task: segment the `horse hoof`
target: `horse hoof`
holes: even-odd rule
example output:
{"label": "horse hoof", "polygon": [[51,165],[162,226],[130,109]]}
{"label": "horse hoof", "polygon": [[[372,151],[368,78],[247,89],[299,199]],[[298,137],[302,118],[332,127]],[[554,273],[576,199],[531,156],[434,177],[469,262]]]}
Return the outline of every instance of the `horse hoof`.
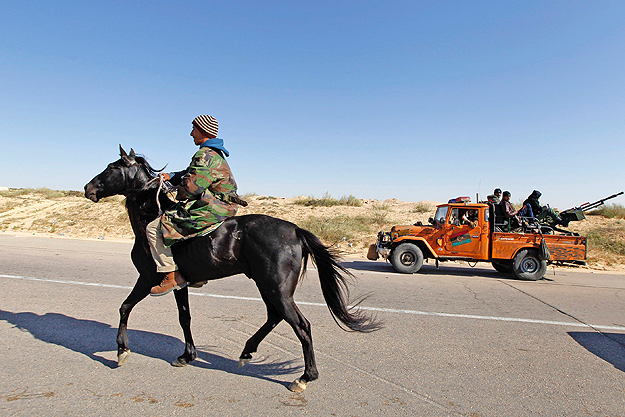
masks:
{"label": "horse hoof", "polygon": [[182,360],[179,358],[178,358],[172,362],[171,363],[172,366],[177,367],[183,367],[189,364],[188,363],[186,360]]}
{"label": "horse hoof", "polygon": [[130,351],[129,349],[125,349],[124,351],[118,354],[118,367],[123,365],[126,361],[127,360],[129,355],[130,355]]}
{"label": "horse hoof", "polygon": [[252,360],[250,359],[248,359],[240,358],[238,363],[238,367],[240,368],[244,366]]}
{"label": "horse hoof", "polygon": [[307,386],[307,382],[300,379],[298,379],[289,385],[288,389],[293,392],[297,393],[301,393],[305,390]]}

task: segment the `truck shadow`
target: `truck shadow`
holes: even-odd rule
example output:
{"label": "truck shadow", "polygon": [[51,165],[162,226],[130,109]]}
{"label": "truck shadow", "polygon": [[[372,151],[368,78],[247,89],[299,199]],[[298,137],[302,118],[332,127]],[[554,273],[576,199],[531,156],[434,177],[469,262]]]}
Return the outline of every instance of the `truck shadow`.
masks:
{"label": "truck shadow", "polygon": [[609,333],[587,332],[567,332],[574,340],[591,353],[609,363],[619,370],[625,372],[625,333]]}
{"label": "truck shadow", "polygon": [[[433,261],[423,264],[422,268],[413,276],[426,275],[444,275],[468,277],[476,277],[500,279],[506,279],[520,281],[512,274],[504,274],[497,271],[485,263],[478,263],[476,267],[471,267],[465,263],[459,264],[452,262],[442,262],[438,269]],[[341,265],[351,270],[384,273],[395,274],[403,276],[407,274],[402,274],[396,271],[390,263],[381,261],[354,260],[356,261],[349,261],[341,262]],[[548,275],[542,280],[550,280]]]}
{"label": "truck shadow", "polygon": [[[117,346],[116,341],[117,329],[107,324],[92,320],[79,319],[58,313],[48,313],[41,315],[30,312],[13,312],[0,310],[0,319],[44,342],[54,344],[84,355],[112,369],[117,367],[117,361],[109,359],[101,355],[102,351],[110,357],[116,357]],[[217,369],[233,374],[249,376],[288,386],[291,381],[280,381],[269,376],[290,375],[299,371],[304,367],[293,364],[294,360],[280,362],[274,361],[252,362],[242,368],[238,368],[238,360],[230,359],[215,353],[212,346],[197,347],[198,358],[189,365],[207,369]],[[185,348],[184,342],[174,337],[141,330],[128,330],[132,353],[170,362],[181,354]]]}

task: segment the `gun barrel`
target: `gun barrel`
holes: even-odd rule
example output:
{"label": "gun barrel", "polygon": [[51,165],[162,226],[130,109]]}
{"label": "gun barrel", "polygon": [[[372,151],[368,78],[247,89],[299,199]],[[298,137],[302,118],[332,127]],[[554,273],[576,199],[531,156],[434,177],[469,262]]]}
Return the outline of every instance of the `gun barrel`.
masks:
{"label": "gun barrel", "polygon": [[584,212],[598,207],[602,205],[608,200],[615,198],[625,193],[622,191],[620,192],[612,195],[602,199],[596,201],[592,203],[585,203],[577,207],[572,208],[565,210],[560,213],[564,214],[572,212],[578,210],[584,211]]}

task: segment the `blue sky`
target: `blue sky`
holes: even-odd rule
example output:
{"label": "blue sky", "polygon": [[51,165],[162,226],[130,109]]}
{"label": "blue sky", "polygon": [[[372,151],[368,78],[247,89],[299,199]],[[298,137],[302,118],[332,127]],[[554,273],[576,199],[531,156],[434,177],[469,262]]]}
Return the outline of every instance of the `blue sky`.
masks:
{"label": "blue sky", "polygon": [[0,186],[82,190],[84,184],[118,157],[118,143],[147,156],[154,166],[184,170],[196,149],[189,134],[191,119],[200,114],[213,114],[221,124],[219,134],[232,154],[229,161],[241,192],[285,197],[330,194],[336,197],[350,194],[360,198],[443,201],[461,195],[486,197],[495,186],[512,191],[512,201],[522,200],[536,188],[544,194],[541,201],[563,209],[625,189],[624,161],[625,151],[625,1],[484,1],[462,2],[422,1],[354,2],[240,1],[26,1],[2,3],[0,14]]}

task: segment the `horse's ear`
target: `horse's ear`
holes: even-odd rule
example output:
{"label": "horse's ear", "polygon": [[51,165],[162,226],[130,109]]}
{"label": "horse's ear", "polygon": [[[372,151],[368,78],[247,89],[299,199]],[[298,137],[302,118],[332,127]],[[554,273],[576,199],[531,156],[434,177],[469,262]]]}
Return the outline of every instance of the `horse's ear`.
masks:
{"label": "horse's ear", "polygon": [[120,144],[120,152],[121,160],[128,166],[132,166],[135,162],[135,154],[133,149],[131,147],[131,151],[129,156]]}

